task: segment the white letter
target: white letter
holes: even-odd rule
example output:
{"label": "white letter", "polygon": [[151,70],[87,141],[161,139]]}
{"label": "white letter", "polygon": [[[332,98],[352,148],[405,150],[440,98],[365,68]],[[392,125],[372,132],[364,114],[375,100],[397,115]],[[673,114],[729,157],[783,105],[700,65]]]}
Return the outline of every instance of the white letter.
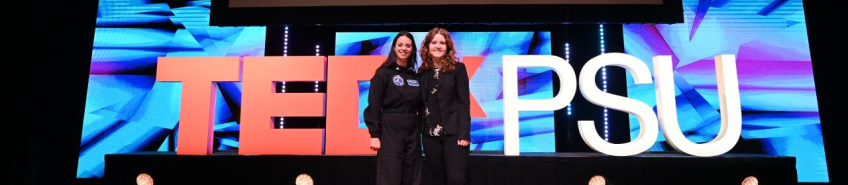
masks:
{"label": "white letter", "polygon": [[636,139],[628,143],[620,144],[613,144],[606,141],[599,136],[595,128],[594,121],[578,121],[578,125],[579,131],[584,141],[593,149],[599,152],[615,156],[628,156],[638,154],[647,150],[655,143],[658,136],[658,127],[657,118],[654,114],[652,108],[643,102],[600,91],[595,83],[595,75],[603,66],[617,66],[625,68],[633,74],[635,84],[647,84],[652,83],[650,71],[646,65],[639,59],[631,55],[619,53],[606,53],[598,56],[588,61],[584,66],[580,74],[579,85],[583,96],[589,101],[594,104],[633,114],[638,117],[640,126],[640,134]]}
{"label": "white letter", "polygon": [[719,97],[720,98],[721,128],[716,138],[709,142],[701,144],[697,144],[687,139],[683,134],[680,128],[677,120],[674,82],[673,77],[672,60],[670,56],[658,56],[654,58],[654,70],[657,81],[656,85],[658,113],[663,133],[671,146],[677,150],[695,156],[708,157],[720,155],[725,153],[732,149],[736,144],[741,133],[741,108],[735,59],[735,55],[722,55],[715,58]]}
{"label": "white letter", "polygon": [[[503,90],[504,112],[504,155],[519,156],[519,111],[550,111],[562,109],[570,103],[576,91],[576,87],[575,72],[568,62],[559,57],[548,55],[527,55],[523,56],[513,55],[505,55],[503,58]],[[551,99],[545,100],[524,100],[518,99],[518,87],[517,70],[519,66],[522,67],[550,67],[559,76],[560,84],[559,93]]]}

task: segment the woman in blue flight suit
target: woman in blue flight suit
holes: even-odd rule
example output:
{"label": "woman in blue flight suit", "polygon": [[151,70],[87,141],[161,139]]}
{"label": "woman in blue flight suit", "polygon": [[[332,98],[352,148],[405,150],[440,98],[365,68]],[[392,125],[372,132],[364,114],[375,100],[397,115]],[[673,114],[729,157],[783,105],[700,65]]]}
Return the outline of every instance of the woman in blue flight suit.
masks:
{"label": "woman in blue flight suit", "polygon": [[364,118],[371,136],[371,150],[378,151],[377,158],[377,185],[416,184],[420,184],[421,158],[421,145],[420,136],[421,130],[420,118],[417,113],[421,109],[422,103],[421,92],[415,70],[416,59],[415,52],[417,51],[413,37],[409,32],[399,32],[392,43],[392,48],[388,58],[376,71],[371,80],[371,85],[369,90],[368,105],[364,112]]}
{"label": "woman in blue flight suit", "polygon": [[441,185],[445,184],[454,185],[467,184],[468,162],[470,139],[470,105],[469,80],[465,65],[458,60],[453,42],[447,30],[440,28],[433,28],[426,36],[421,49],[422,64],[419,68],[419,72],[425,105],[425,124],[423,140],[423,147],[427,162],[432,172],[432,184]]}

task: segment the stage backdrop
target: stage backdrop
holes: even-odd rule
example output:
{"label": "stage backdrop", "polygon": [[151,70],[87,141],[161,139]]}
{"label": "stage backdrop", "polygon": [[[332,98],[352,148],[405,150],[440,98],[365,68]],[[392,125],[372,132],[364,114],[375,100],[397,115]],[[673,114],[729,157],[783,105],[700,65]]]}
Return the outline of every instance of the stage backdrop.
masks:
{"label": "stage backdrop", "polygon": [[[502,55],[551,55],[551,41],[549,32],[452,32],[451,36],[455,44],[457,55],[461,59],[465,56],[482,56],[486,57],[470,81],[470,91],[485,113],[485,118],[472,118],[471,127],[472,151],[503,151],[503,118]],[[555,152],[554,120],[552,111],[520,112],[520,142],[521,152]],[[391,49],[391,43],[398,32],[341,32],[336,34],[336,55],[388,55]],[[519,79],[519,99],[549,99],[553,97],[552,71],[548,68],[521,68],[518,75]],[[367,97],[370,81],[361,81],[359,85],[360,102],[359,113],[363,112],[367,104]],[[412,32],[416,44],[419,50],[427,32]],[[361,114],[359,128],[367,128]],[[416,63],[420,66],[421,62]]]}
{"label": "stage backdrop", "polygon": [[[81,141],[77,174],[78,178],[102,177],[104,166],[104,155],[109,154],[149,151],[174,151],[174,138],[170,137],[178,128],[182,83],[172,82],[155,82],[157,57],[190,56],[262,56],[265,52],[264,48],[266,31],[265,27],[209,27],[210,1],[187,1],[182,4],[151,3],[143,0],[129,0],[121,1],[101,0],[99,5],[93,47],[90,73]],[[241,82],[237,83],[220,83],[216,86],[217,100],[215,126],[216,137],[215,141],[217,149],[234,149],[238,143],[236,137],[226,134],[239,131],[232,110],[239,108],[241,93]]]}
{"label": "stage backdrop", "polygon": [[[743,129],[740,142],[731,152],[756,153],[780,156],[794,156],[797,160],[797,174],[800,182],[828,182],[827,167],[821,129],[804,12],[801,0],[777,1],[764,0],[750,1],[710,1],[684,0],[685,23],[670,25],[624,25],[625,51],[643,60],[648,66],[652,66],[652,57],[658,55],[669,55],[673,56],[678,118],[682,129],[687,138],[698,143],[711,141],[716,136],[720,126],[719,104],[714,63],[714,56],[721,54],[736,54],[743,119]],[[628,96],[642,101],[656,108],[654,85],[633,85],[632,76],[628,75]],[[674,151],[660,134],[658,141],[651,151]],[[630,115],[631,137],[637,137],[639,129],[637,117]]]}
{"label": "stage backdrop", "polygon": [[[77,178],[102,178],[104,166],[104,155],[109,154],[148,151],[174,151],[179,118],[181,83],[169,83],[155,82],[156,57],[195,56],[264,56],[265,27],[208,27],[210,1],[187,1],[183,3],[151,3],[147,1],[115,1],[102,0],[99,5],[82,133]],[[472,132],[475,150],[502,150],[502,110],[500,72],[500,56],[507,54],[550,54],[550,32],[486,32],[482,33],[457,33],[453,35],[459,47],[460,56],[483,56],[487,57],[471,82],[471,89],[486,114],[487,118],[474,118]],[[241,82],[219,83],[215,86],[216,97],[214,150],[237,150],[239,125],[237,116],[241,102]],[[522,152],[555,152],[552,112],[522,112]],[[521,71],[521,98],[552,98],[551,71],[547,69],[526,69]],[[389,48],[380,48],[369,54],[387,54]],[[360,84],[360,92],[367,92],[367,81]],[[382,33],[375,36],[391,37],[395,33]],[[364,38],[349,37],[348,42],[355,42]],[[389,38],[383,38],[382,43],[374,43],[381,47]],[[424,33],[416,33],[416,37],[423,38]],[[339,43],[344,43],[344,37],[339,37]],[[340,51],[337,55],[351,55]]]}
{"label": "stage backdrop", "polygon": [[[742,139],[733,152],[758,153],[797,157],[799,182],[827,182],[828,178],[811,65],[804,13],[800,0],[778,1],[710,1],[684,0],[686,23],[673,25],[624,25],[625,50],[651,65],[651,56],[671,54],[674,58],[678,108],[681,127],[690,140],[704,142],[713,138],[718,130],[718,107],[712,56],[719,54],[737,54],[743,115]],[[209,0],[160,3],[142,0],[101,0],[99,4],[83,124],[77,177],[84,178],[102,177],[105,154],[151,151],[173,151],[176,138],[172,137],[178,130],[181,83],[155,83],[156,58],[164,56],[262,56],[265,52],[265,27],[209,27]],[[473,118],[472,132],[475,150],[502,150],[500,75],[500,56],[507,54],[550,54],[550,34],[543,32],[458,32],[453,35],[459,47],[459,56],[488,56],[471,82],[471,90],[488,118]],[[216,150],[234,150],[238,148],[238,132],[237,113],[240,109],[241,83],[218,83],[216,87],[215,128],[214,146]],[[521,151],[554,151],[553,120],[549,112],[521,113]],[[388,53],[387,45],[394,33],[338,33],[336,55],[384,55]],[[528,69],[521,73],[521,98],[547,98],[551,96],[550,71],[542,69]],[[654,106],[653,85],[634,85],[628,84],[628,95]],[[662,136],[652,151],[671,151]],[[367,81],[360,84],[360,102],[364,103]],[[423,39],[424,33],[415,33],[418,46]],[[638,132],[635,124],[630,132]]]}

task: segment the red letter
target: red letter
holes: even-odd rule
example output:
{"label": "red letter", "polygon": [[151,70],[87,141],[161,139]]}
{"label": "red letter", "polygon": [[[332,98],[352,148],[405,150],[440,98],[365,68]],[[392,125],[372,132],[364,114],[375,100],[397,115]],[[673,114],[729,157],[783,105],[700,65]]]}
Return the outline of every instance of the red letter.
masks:
{"label": "red letter", "polygon": [[[479,67],[481,66],[483,61],[484,61],[485,57],[477,56],[467,56],[462,59],[462,61],[466,66],[468,74],[468,79],[471,80],[474,75]],[[487,116],[473,95],[474,94],[469,92],[470,94],[470,116],[476,118],[486,118]]]}
{"label": "red letter", "polygon": [[370,136],[367,130],[358,128],[358,116],[363,112],[359,112],[358,105],[358,81],[367,81],[372,77],[377,69],[387,57],[383,56],[330,56],[328,62],[328,92],[326,132],[326,154],[330,155],[335,154],[376,154],[369,149]]}
{"label": "red letter", "polygon": [[238,57],[160,57],[158,59],[156,80],[167,82],[183,82],[181,101],[180,118],[177,149],[177,155],[207,155],[212,153],[213,124],[215,100],[214,82],[236,81],[240,81],[241,63]]}
{"label": "red letter", "polygon": [[274,82],[279,81],[325,81],[325,58],[321,56],[288,56],[286,57],[245,57],[243,89],[239,154],[321,154],[323,145],[323,129],[274,129],[272,116],[324,116],[324,103],[325,93],[275,93]]}

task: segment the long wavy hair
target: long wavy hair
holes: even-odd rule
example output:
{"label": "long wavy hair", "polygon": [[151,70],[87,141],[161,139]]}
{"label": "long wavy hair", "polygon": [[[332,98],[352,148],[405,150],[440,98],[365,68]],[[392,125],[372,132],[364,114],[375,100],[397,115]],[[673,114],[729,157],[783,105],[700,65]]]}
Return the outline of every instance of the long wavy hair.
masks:
{"label": "long wavy hair", "polygon": [[[425,38],[425,39],[420,50],[420,54],[422,59],[422,63],[419,69],[419,73],[422,73],[434,67],[434,62],[439,62],[442,70],[446,72],[452,72],[455,68],[456,63],[459,61],[456,55],[455,47],[453,42],[448,31],[442,28],[437,27],[430,30]],[[433,57],[430,56],[429,44],[438,33],[444,37],[445,37],[446,45],[446,50],[445,55],[441,61],[433,61]]]}
{"label": "long wavy hair", "polygon": [[[395,62],[398,58],[398,57],[395,51],[397,44],[398,39],[403,36],[409,38],[411,42],[411,47],[412,45],[411,51],[413,52],[417,50],[413,36],[410,32],[404,31],[400,31],[395,37],[392,43],[390,52],[388,57],[382,66],[386,66],[390,65]],[[414,68],[417,64],[417,56],[413,54],[410,54],[408,59],[407,60],[407,68],[410,68],[414,69]]]}

